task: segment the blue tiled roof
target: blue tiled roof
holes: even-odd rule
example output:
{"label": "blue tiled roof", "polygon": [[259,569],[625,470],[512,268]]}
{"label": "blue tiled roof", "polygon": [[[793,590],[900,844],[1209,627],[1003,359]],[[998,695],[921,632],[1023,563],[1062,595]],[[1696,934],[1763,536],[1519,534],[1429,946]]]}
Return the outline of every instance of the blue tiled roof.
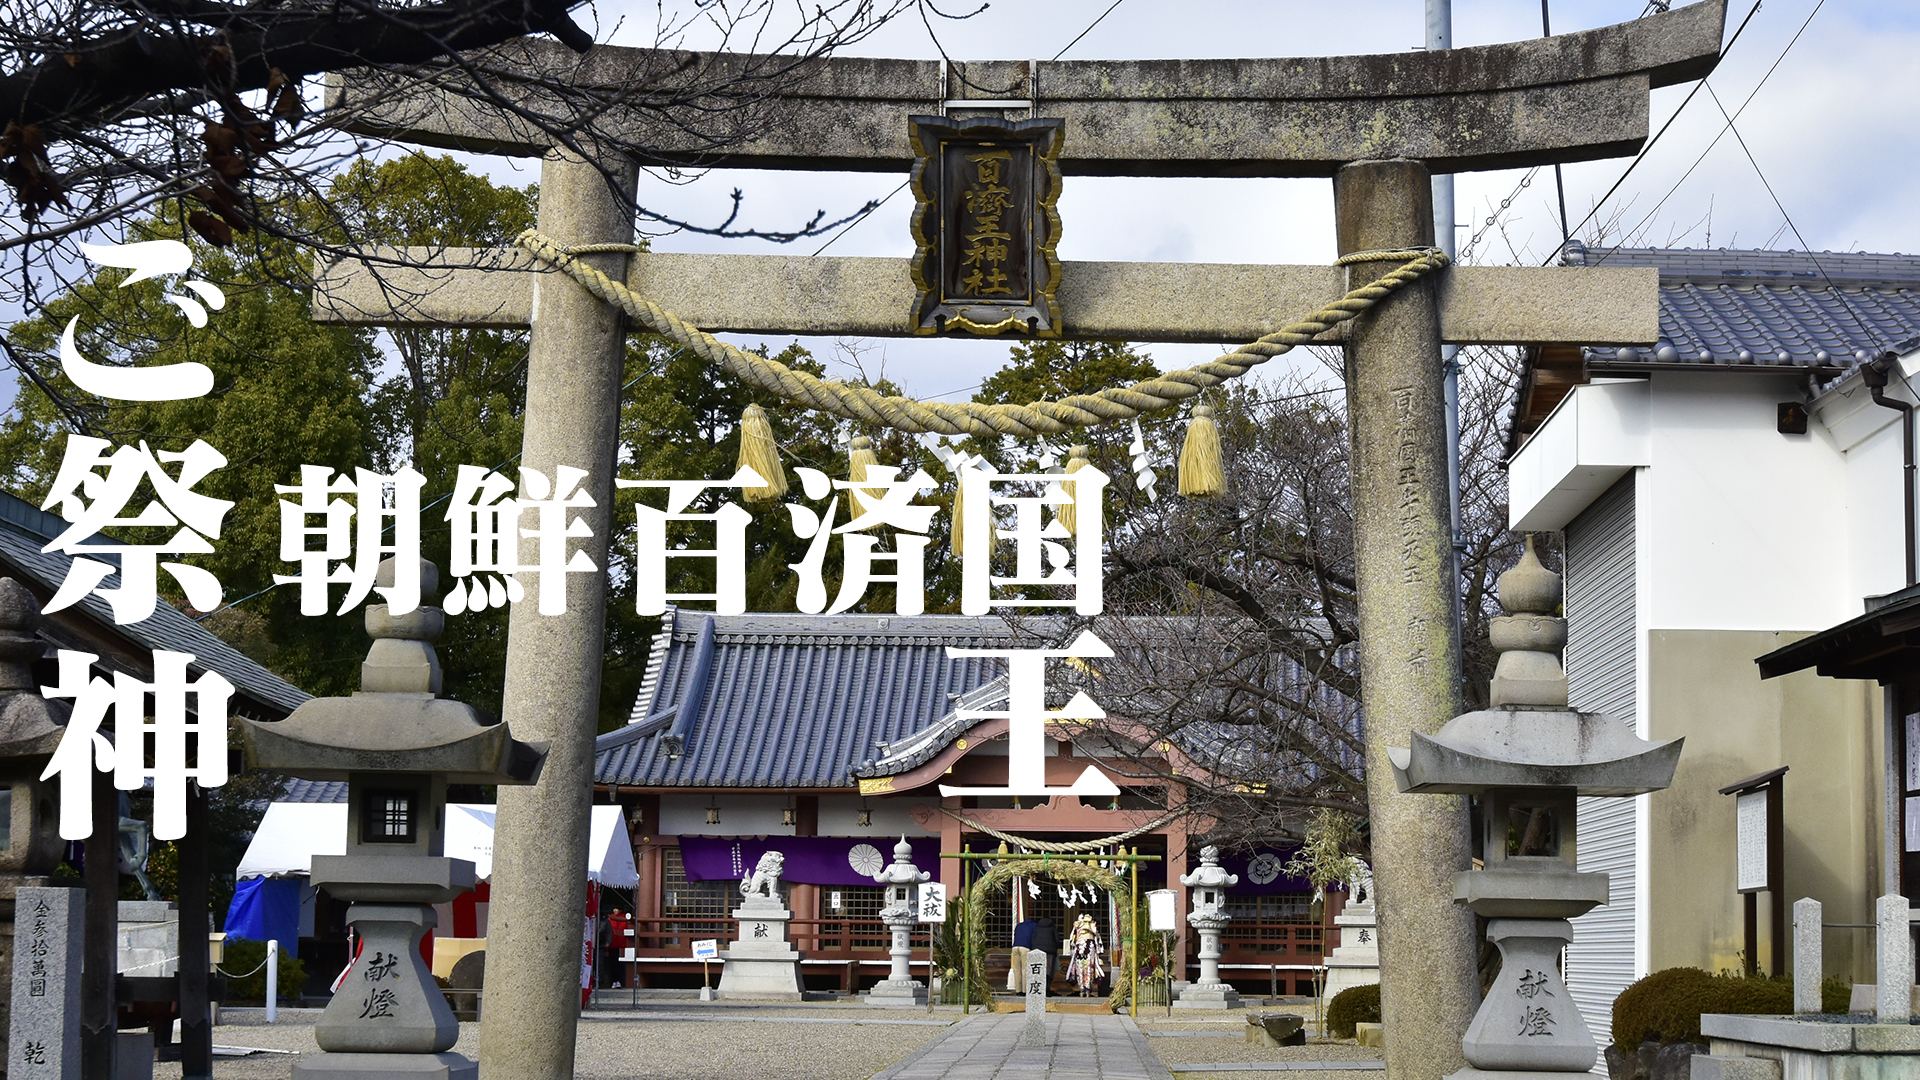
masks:
{"label": "blue tiled roof", "polygon": [[1001,619],[954,616],[892,616],[715,615],[670,610],[650,662],[629,726],[598,738],[594,775],[599,783],[649,787],[851,788],[856,770],[951,713],[954,699],[1000,676],[1001,664],[989,658],[951,658],[947,646],[979,647],[1012,637]]}
{"label": "blue tiled roof", "polygon": [[1652,348],[1587,348],[1588,365],[1596,372],[1641,370],[1679,366],[1802,367],[1833,375],[1888,348],[1906,352],[1920,337],[1920,256],[1860,253],[1634,248],[1575,248],[1562,260],[1570,265],[1659,268],[1660,272],[1660,341]]}
{"label": "blue tiled roof", "polygon": [[[98,625],[103,631],[129,641],[136,649],[184,652],[195,656],[193,671],[216,671],[233,683],[237,691],[261,707],[249,710],[241,700],[233,703],[234,712],[259,714],[256,719],[280,719],[312,696],[249,659],[164,600],[157,600],[152,616],[126,626],[115,624],[110,604],[95,593],[68,609]],[[42,552],[42,548],[68,526],[63,520],[5,492],[0,492],[0,573],[22,577],[45,593],[55,592],[64,580],[73,557],[59,552]],[[101,553],[101,560],[117,564],[117,554]],[[119,575],[116,570],[102,585],[117,585]]]}

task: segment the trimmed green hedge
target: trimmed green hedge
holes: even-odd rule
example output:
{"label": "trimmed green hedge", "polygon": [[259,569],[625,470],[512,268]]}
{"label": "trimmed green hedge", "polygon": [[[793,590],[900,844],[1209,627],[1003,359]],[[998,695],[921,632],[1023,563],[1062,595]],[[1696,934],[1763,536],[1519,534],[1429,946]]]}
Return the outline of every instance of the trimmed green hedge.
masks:
{"label": "trimmed green hedge", "polygon": [[[1793,1012],[1793,990],[1791,977],[1746,976],[1735,972],[1710,973],[1696,968],[1674,968],[1656,972],[1634,983],[1619,995],[1613,1006],[1612,1038],[1615,1046],[1627,1051],[1650,1039],[1664,1044],[1708,1042],[1700,1029],[1701,1014],[1789,1014]],[[1841,979],[1831,978],[1822,983],[1822,1010],[1827,1013],[1845,1013],[1851,989]]]}
{"label": "trimmed green hedge", "polygon": [[1376,984],[1351,987],[1336,994],[1329,1004],[1327,1012],[1327,1023],[1330,1034],[1339,1038],[1351,1038],[1355,1036],[1357,1023],[1381,1023],[1380,985]]}

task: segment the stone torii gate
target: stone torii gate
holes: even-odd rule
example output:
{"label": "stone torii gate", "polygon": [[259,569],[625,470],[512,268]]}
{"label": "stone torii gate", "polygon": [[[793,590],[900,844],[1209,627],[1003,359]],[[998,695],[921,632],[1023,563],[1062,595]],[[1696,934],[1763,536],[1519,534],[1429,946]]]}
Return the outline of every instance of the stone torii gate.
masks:
{"label": "stone torii gate", "polygon": [[[1526,167],[1631,154],[1647,139],[1650,89],[1705,76],[1718,60],[1727,0],[1701,3],[1623,25],[1531,41],[1446,51],[1296,59],[965,63],[961,80],[943,62],[829,57],[797,91],[768,103],[759,135],[716,156],[616,109],[601,122],[664,160],[706,166],[906,172],[912,165],[907,116],[1065,118],[1064,175],[1332,177],[1342,254],[1432,246],[1431,173]],[[1390,1075],[1434,1079],[1464,1065],[1459,1046],[1478,999],[1470,915],[1452,903],[1454,874],[1470,863],[1464,801],[1398,794],[1384,749],[1436,730],[1459,711],[1440,344],[1653,345],[1658,335],[1654,270],[1457,267],[1403,289],[1326,339],[1346,349],[1370,806],[1382,913],[1381,960]],[[551,745],[539,785],[500,791],[489,961],[489,1017],[479,1050],[482,1077],[567,1078],[573,1070],[579,935],[606,589],[602,575],[568,575],[568,614],[549,618],[522,604],[511,612],[503,715],[519,735]],[[394,267],[348,260],[321,267],[314,316],[338,324],[532,327],[522,462],[529,468],[588,467],[593,535],[574,544],[606,566],[625,318],[564,275],[541,272],[522,250],[385,252],[432,266]],[[785,334],[907,336],[914,293],[906,259],[652,254],[590,254],[585,260],[702,329]],[[1353,268],[1103,262],[1064,263],[1058,293],[1066,338],[1240,343],[1270,332],[1389,267],[1365,260]],[[537,228],[563,245],[631,244],[636,168],[622,159],[588,162],[496,108],[428,89],[403,93],[358,76],[334,87],[334,97],[375,103],[358,128],[430,146],[543,158]],[[579,59],[557,45],[528,38],[493,57],[583,85],[614,87],[667,67],[660,52],[600,46]],[[738,62],[707,55],[695,67]],[[987,98],[976,87],[1014,88]]]}

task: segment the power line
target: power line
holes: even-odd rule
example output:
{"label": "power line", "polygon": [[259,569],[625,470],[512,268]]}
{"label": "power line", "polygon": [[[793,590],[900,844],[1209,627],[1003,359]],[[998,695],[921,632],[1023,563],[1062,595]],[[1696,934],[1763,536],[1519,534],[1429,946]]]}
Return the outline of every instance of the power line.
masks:
{"label": "power line", "polygon": [[1074,46],[1125,0],[1114,0],[1092,23],[1051,58],[1056,61]]}
{"label": "power line", "polygon": [[1827,273],[1805,238],[1791,218],[1734,123],[1715,93],[1709,87],[1709,94],[1727,121],[1727,129],[1731,131],[1757,175],[1804,251],[1830,289],[1869,340],[1874,344],[1876,353],[1885,351],[1878,336]]}
{"label": "power line", "polygon": [[852,229],[870,216],[903,190],[912,182],[909,178],[880,200],[872,204],[844,226],[810,255],[816,257]]}
{"label": "power line", "polygon": [[1541,167],[1537,166],[1527,172],[1510,195],[1503,199],[1496,210],[1487,216],[1482,227],[1471,236],[1468,242],[1458,255],[1456,261],[1464,264],[1484,236],[1496,223],[1500,215],[1506,211],[1525,188],[1529,186]]}
{"label": "power line", "polygon": [[[1665,203],[1704,161],[1721,139],[1732,129],[1733,121],[1743,114],[1754,98],[1765,85],[1803,34],[1812,19],[1824,5],[1825,0],[1820,0],[1799,29],[1764,75],[1760,81],[1743,101],[1739,109],[1729,118],[1727,123],[1696,159],[1681,177],[1638,224],[1623,237],[1629,237],[1644,227]],[[1704,78],[1696,87],[1694,92],[1689,94],[1688,101],[1702,88],[1707,88],[1707,82]],[[1601,265],[1612,252],[1608,251],[1590,265]],[[1588,215],[1589,220],[1598,210],[1599,204],[1595,204],[1595,210]],[[1667,129],[1663,125],[1662,132]],[[1622,182],[1626,178],[1623,173]],[[1619,188],[1617,182],[1614,189]],[[1606,195],[1600,200],[1604,202]],[[1612,189],[1607,193],[1611,195]],[[1674,115],[1677,119],[1678,112]],[[1670,118],[1669,125],[1673,122]]]}
{"label": "power line", "polygon": [[[1596,201],[1593,207],[1582,220],[1567,232],[1578,231],[1591,221],[1599,212],[1601,206],[1619,190],[1626,180],[1660,140],[1684,111],[1706,82],[1703,77],[1689,92],[1681,104],[1656,133],[1641,149],[1626,169],[1621,175],[1600,199]],[[1721,60],[1723,60],[1737,42],[1761,6],[1761,0],[1755,0],[1753,7],[1742,21],[1735,33],[1721,50]],[[1541,264],[1545,265],[1554,259],[1555,255]],[[1650,9],[1655,5],[1649,4]]]}

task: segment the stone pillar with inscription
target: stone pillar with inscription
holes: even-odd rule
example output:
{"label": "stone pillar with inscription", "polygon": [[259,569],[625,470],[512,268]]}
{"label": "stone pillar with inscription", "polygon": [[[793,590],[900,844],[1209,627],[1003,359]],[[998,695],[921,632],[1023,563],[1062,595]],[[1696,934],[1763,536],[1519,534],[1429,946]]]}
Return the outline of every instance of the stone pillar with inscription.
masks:
{"label": "stone pillar with inscription", "polygon": [[1325,957],[1326,975],[1324,994],[1329,1000],[1342,991],[1355,986],[1374,985],[1380,983],[1380,965],[1377,910],[1372,889],[1370,873],[1355,875],[1360,880],[1349,882],[1349,902],[1333,922],[1340,928],[1341,944]]}
{"label": "stone pillar with inscription", "polygon": [[13,999],[9,1017],[7,1074],[17,1080],[73,1080],[81,1075],[81,1021],[80,982],[84,928],[82,891],[64,888],[24,887],[15,891],[16,937],[11,984]]}
{"label": "stone pillar with inscription", "polygon": [[[1570,710],[1559,652],[1565,642],[1565,620],[1553,615],[1560,603],[1560,577],[1539,564],[1530,537],[1520,563],[1499,578],[1499,600],[1509,615],[1491,620],[1490,641],[1500,653],[1486,710],[1456,716],[1432,736],[1413,732],[1410,747],[1389,750],[1393,779],[1401,793],[1479,796],[1484,828],[1484,869],[1459,872],[1452,891],[1453,903],[1489,920],[1487,936],[1501,951],[1502,969],[1467,1030],[1462,1049],[1469,1066],[1451,1075],[1454,1080],[1518,1080],[1544,1072],[1584,1073],[1593,1067],[1599,1050],[1559,971],[1558,956],[1572,937],[1570,919],[1608,902],[1608,875],[1576,870],[1576,796],[1630,796],[1667,788],[1677,765],[1682,742],[1648,743],[1607,715]],[[1382,968],[1383,994],[1399,976],[1390,956]],[[1399,1038],[1387,1013],[1389,1046]]]}
{"label": "stone pillar with inscription", "polygon": [[[1478,998],[1472,918],[1448,902],[1452,877],[1471,865],[1467,806],[1463,798],[1407,799],[1395,788],[1386,753],[1415,733],[1431,735],[1459,711],[1460,652],[1453,630],[1457,591],[1451,547],[1439,315],[1434,283],[1425,278],[1397,292],[1352,322],[1346,353],[1361,674],[1368,719],[1366,738],[1368,800],[1375,874],[1384,898],[1382,1018],[1391,1034],[1386,1051],[1389,1072],[1415,1080],[1438,1077],[1460,1060],[1449,1046],[1466,1026]],[[1434,245],[1430,172],[1419,160],[1385,160],[1348,163],[1334,175],[1338,250],[1349,260],[1348,283],[1356,286],[1405,261],[1394,252]]]}
{"label": "stone pillar with inscription", "polygon": [[1025,953],[1023,974],[1025,1022],[1020,1042],[1027,1047],[1045,1044],[1045,1021],[1047,990],[1052,969],[1050,954],[1037,950],[1029,950]]}
{"label": "stone pillar with inscription", "polygon": [[[420,954],[421,940],[437,923],[432,905],[449,901],[474,887],[474,863],[443,856],[447,784],[530,784],[540,769],[545,749],[515,740],[505,723],[492,723],[468,705],[440,698],[440,670],[433,645],[443,626],[443,612],[432,606],[394,615],[384,603],[365,608],[365,625],[374,642],[363,667],[363,691],[350,697],[312,699],[277,724],[243,721],[242,738],[250,767],[316,780],[346,780],[350,791],[346,854],[313,858],[311,881],[350,906],[346,920],[361,936],[359,953],[314,1029],[321,1053],[301,1056],[292,1066],[294,1080],[405,1075],[430,1080],[474,1080],[476,1063],[452,1051],[459,1025]],[[438,574],[432,564],[421,564],[422,595],[435,595]],[[393,586],[392,559],[379,568],[378,586]]]}

